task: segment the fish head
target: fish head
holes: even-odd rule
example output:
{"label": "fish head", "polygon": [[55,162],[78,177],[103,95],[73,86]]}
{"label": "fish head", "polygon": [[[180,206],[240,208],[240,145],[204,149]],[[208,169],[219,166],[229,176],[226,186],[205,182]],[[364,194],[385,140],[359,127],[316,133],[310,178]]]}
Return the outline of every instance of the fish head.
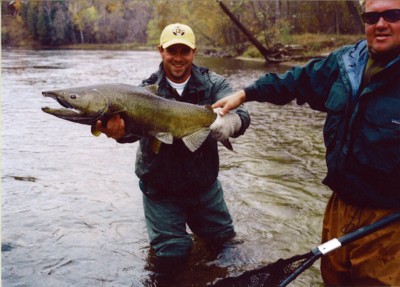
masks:
{"label": "fish head", "polygon": [[57,108],[43,107],[42,110],[47,113],[66,120],[79,123],[92,125],[95,122],[103,115],[107,112],[108,106],[108,100],[106,96],[102,95],[101,91],[95,87],[86,86],[88,87],[80,87],[76,88],[47,91],[42,92],[43,96],[52,98],[58,102],[63,108]]}

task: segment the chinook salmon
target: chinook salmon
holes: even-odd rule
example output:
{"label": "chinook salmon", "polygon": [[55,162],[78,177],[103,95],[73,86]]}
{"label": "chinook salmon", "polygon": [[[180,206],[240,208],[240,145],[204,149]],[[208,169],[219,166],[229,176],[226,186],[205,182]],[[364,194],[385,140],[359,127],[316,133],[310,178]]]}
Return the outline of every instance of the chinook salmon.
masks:
{"label": "chinook salmon", "polygon": [[[125,130],[127,134],[131,134],[141,137],[153,137],[164,144],[172,144],[174,139],[181,139],[190,151],[194,152],[203,144],[210,132],[209,126],[216,120],[217,114],[213,112],[211,106],[202,106],[170,100],[156,96],[156,86],[142,87],[124,84],[100,84],[42,92],[43,96],[55,99],[63,108],[56,109],[44,106],[42,110],[47,113],[63,119],[77,123],[91,125],[93,135],[100,135],[100,131],[96,129],[96,120],[101,120],[106,126],[107,119],[118,113],[125,122]],[[223,141],[224,146],[232,150],[232,146],[229,141]]]}

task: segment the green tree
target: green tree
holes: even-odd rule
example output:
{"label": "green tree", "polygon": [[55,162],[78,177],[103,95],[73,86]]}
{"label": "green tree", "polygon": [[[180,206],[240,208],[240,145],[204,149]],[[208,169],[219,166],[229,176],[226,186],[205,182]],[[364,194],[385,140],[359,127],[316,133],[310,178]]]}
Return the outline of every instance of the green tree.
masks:
{"label": "green tree", "polygon": [[24,20],[28,29],[32,35],[34,39],[37,39],[36,24],[38,20],[38,2],[34,2],[30,1],[25,5],[23,5],[22,13],[23,17],[27,17]]}
{"label": "green tree", "polygon": [[67,7],[64,2],[58,2],[53,5],[52,10],[52,18],[51,27],[52,31],[51,38],[51,45],[54,46],[70,43],[73,38],[72,34],[73,34],[71,18],[69,13]]}
{"label": "green tree", "polygon": [[38,11],[38,16],[36,24],[37,39],[43,44],[46,45],[51,45],[51,35],[52,33],[50,25],[51,25],[50,8],[47,2],[42,2],[39,4]]}
{"label": "green tree", "polygon": [[[32,37],[44,44],[53,46],[70,43],[146,43],[154,45],[158,43],[160,33],[165,26],[171,23],[180,22],[190,25],[195,32],[199,46],[205,49],[217,47],[226,50],[233,50],[240,53],[251,44],[241,31],[236,27],[220,8],[216,0],[189,1],[185,0],[152,0],[148,1],[134,0],[56,0],[50,1],[30,0],[18,1],[22,5],[19,13]],[[362,29],[357,0],[316,1],[266,0],[222,0],[247,29],[268,49],[284,39],[288,41],[293,33],[360,33]]]}

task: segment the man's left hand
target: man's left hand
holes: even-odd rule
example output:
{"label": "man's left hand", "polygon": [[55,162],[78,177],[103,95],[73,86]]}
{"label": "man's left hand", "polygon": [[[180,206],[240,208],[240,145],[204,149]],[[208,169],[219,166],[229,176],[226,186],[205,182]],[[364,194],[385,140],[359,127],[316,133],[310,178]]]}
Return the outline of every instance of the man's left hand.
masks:
{"label": "man's left hand", "polygon": [[106,136],[110,138],[110,137],[117,140],[121,138],[126,135],[125,130],[125,123],[123,119],[121,118],[119,114],[116,114],[107,121],[106,127],[103,127],[102,123],[99,119],[96,123],[96,129],[101,132],[105,134],[106,134]]}

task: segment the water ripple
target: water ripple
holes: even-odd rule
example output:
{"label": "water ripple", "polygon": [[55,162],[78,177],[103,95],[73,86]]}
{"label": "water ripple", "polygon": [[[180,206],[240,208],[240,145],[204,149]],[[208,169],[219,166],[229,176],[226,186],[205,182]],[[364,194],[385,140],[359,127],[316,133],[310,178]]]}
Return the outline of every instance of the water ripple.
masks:
{"label": "water ripple", "polygon": [[[2,244],[2,281],[7,286],[153,286],[151,273],[145,269],[151,257],[143,213],[141,194],[134,171],[136,144],[119,145],[103,136],[96,138],[90,135],[89,127],[49,117],[40,110],[45,103],[40,91],[56,88],[110,82],[138,84],[158,68],[160,60],[158,52],[116,51],[29,51],[19,50],[2,52]],[[188,270],[179,279],[187,286],[203,286],[219,278],[240,273],[247,270],[307,251],[318,242],[323,210],[330,192],[321,184],[325,171],[322,137],[323,115],[293,104],[283,107],[257,103],[245,103],[252,117],[252,124],[244,136],[232,140],[235,153],[220,146],[220,175],[227,203],[233,217],[238,237],[242,243],[217,253],[196,239]],[[197,58],[197,64],[207,66],[227,77],[235,89],[243,88],[268,70],[277,71],[286,67],[229,59]],[[318,285],[321,277],[314,266],[298,279],[296,286]]]}

